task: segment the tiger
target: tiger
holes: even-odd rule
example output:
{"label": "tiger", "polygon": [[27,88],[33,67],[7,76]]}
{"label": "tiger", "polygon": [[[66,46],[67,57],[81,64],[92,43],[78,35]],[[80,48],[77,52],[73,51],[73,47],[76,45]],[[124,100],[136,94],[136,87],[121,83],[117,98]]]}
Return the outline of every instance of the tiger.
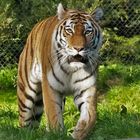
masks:
{"label": "tiger", "polygon": [[57,7],[57,11],[55,16],[49,17],[37,23],[33,28],[29,34],[22,52],[19,58],[18,68],[17,87],[18,108],[19,116],[19,126],[22,127],[39,127],[39,126],[43,112],[44,112],[46,117],[49,128],[53,130],[64,130],[63,111],[64,113],[65,100],[68,95],[73,96],[73,98],[75,105],[79,111],[80,115],[76,125],[71,135],[73,139],[82,140],[86,138],[88,134],[95,125],[96,120],[97,96],[97,86],[96,82],[99,63],[99,51],[102,45],[102,33],[99,21],[103,15],[103,12],[101,8],[97,8],[92,14],[88,14],[88,13],[81,10],[76,10],[64,8],[60,2]]}

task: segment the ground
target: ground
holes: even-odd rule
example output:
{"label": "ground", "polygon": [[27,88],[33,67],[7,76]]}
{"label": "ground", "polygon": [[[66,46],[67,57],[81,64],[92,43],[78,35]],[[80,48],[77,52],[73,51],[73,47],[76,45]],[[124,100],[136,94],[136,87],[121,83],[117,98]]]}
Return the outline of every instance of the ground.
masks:
{"label": "ground", "polygon": [[[105,140],[125,138],[136,138],[140,137],[140,66],[138,65],[109,64],[105,66],[101,65],[99,70],[98,85],[98,91],[99,99],[98,97],[97,118],[96,124],[86,140]],[[74,127],[79,116],[79,113],[75,107],[73,103],[72,97],[68,97],[67,100],[64,114],[66,130],[62,133],[58,132],[55,133],[51,132],[46,132],[45,125],[45,116],[42,117],[41,125],[39,129],[33,130],[22,128],[22,129],[18,127],[18,117],[16,91],[16,87],[13,87],[13,82],[15,86],[15,80],[14,80],[16,69],[10,71],[6,69],[0,69],[0,140],[14,140],[12,139],[21,140],[71,140],[70,135]]]}

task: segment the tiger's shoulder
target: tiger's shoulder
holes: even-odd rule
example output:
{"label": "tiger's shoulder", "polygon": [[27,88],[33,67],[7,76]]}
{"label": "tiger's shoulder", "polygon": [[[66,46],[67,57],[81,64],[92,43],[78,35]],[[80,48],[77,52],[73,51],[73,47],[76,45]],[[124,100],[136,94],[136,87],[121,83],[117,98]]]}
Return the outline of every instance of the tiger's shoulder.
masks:
{"label": "tiger's shoulder", "polygon": [[[37,63],[42,63],[42,66],[45,63],[50,63],[46,61],[48,60],[43,60],[48,58],[46,57],[50,57],[49,54],[51,54],[51,50],[52,46],[51,42],[53,33],[55,28],[58,23],[58,19],[57,16],[54,16],[47,18],[39,22],[34,26],[29,34],[27,39],[26,42],[25,46],[20,57],[20,59],[24,59],[25,53],[26,53],[27,57],[29,54],[30,58],[29,60],[31,60],[33,65],[34,60],[36,60],[39,62]],[[45,55],[45,58],[44,57]]]}

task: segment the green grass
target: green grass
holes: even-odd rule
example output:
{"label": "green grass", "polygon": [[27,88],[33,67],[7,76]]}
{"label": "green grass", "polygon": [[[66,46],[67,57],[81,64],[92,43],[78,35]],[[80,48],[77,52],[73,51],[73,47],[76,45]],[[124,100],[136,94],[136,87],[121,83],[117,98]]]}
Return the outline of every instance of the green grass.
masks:
{"label": "green grass", "polygon": [[[97,113],[98,114],[96,124],[89,136],[86,140],[106,140],[122,138],[135,137],[140,137],[140,65],[134,65],[110,64],[106,66],[101,66],[99,70],[98,88],[99,98],[98,104]],[[67,100],[64,114],[66,130],[62,133],[58,132],[55,133],[51,132],[47,132],[45,128],[45,118],[43,115],[40,128],[35,130],[25,129],[18,128],[18,116],[16,96],[16,89],[12,87],[14,82],[11,81],[12,77],[15,77],[15,71],[10,73],[6,68],[6,70],[2,69],[2,72],[0,70],[0,77],[2,82],[0,83],[0,87],[2,87],[0,91],[0,140],[60,140],[71,140],[70,135],[79,117],[79,113],[75,107],[73,103],[73,99],[70,97],[67,98]],[[7,80],[3,81],[2,78],[4,77],[2,73],[7,73]],[[5,84],[6,81],[9,83]],[[125,108],[123,110],[122,106]]]}

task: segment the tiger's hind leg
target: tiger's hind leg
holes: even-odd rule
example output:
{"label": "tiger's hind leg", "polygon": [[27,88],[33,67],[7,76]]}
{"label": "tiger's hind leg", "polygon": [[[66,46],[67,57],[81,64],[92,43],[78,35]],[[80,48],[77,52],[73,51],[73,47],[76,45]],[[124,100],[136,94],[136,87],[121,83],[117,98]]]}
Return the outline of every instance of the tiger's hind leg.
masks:
{"label": "tiger's hind leg", "polygon": [[36,83],[38,84],[32,83],[31,85],[30,81],[28,84],[23,83],[23,81],[18,81],[17,88],[18,99],[19,115],[19,125],[22,127],[27,127],[25,126],[34,127],[38,127],[40,122],[41,117],[43,112],[43,108],[42,93],[37,89],[40,89],[40,83]]}
{"label": "tiger's hind leg", "polygon": [[42,93],[39,93],[37,96],[34,106],[33,111],[32,124],[35,124],[32,126],[37,126],[38,127],[41,120],[41,116],[42,116],[44,110],[42,109],[44,109],[43,104]]}

